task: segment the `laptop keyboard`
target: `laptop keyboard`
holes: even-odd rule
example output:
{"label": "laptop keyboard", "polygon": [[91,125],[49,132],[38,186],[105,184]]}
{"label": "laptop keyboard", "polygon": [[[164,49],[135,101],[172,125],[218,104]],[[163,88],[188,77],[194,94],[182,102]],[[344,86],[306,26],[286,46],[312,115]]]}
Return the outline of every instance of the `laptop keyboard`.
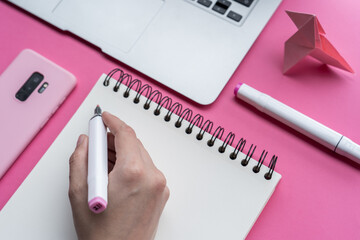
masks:
{"label": "laptop keyboard", "polygon": [[185,0],[188,2],[201,8],[206,11],[236,25],[242,25],[254,6],[256,5],[257,0]]}

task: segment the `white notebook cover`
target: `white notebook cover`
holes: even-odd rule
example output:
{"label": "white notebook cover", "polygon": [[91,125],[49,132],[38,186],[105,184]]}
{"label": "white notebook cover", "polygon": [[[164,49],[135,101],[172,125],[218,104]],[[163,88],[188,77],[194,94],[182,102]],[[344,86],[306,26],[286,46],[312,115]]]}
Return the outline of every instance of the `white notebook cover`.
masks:
{"label": "white notebook cover", "polygon": [[185,119],[180,128],[173,127],[178,117],[173,113],[170,123],[163,120],[168,110],[163,109],[158,117],[153,114],[157,104],[152,102],[149,110],[144,110],[145,97],[141,97],[138,104],[133,103],[136,92],[131,89],[129,98],[122,97],[126,87],[122,85],[117,93],[112,90],[116,80],[111,79],[109,87],[102,85],[106,76],[104,73],[78,110],[39,162],[5,206],[0,213],[0,239],[72,240],[76,238],[68,196],[68,160],[75,147],[78,136],[82,133],[87,134],[89,120],[93,114],[94,107],[99,104],[103,110],[111,112],[127,123],[133,128],[152,158],[157,167],[165,174],[170,192],[170,197],[162,214],[155,240],[193,240],[244,239],[269,199],[281,177],[278,173],[274,172],[271,180],[265,180],[264,175],[269,169],[263,165],[259,173],[255,173],[251,170],[258,162],[252,159],[246,167],[242,166],[240,162],[246,156],[240,152],[235,161],[228,158],[234,148],[227,146],[225,153],[219,153],[218,149],[223,143],[218,139],[212,148],[205,143],[212,137],[206,132],[203,140],[199,141],[195,136],[201,130],[195,126],[191,134],[186,134],[185,129],[189,124]]}

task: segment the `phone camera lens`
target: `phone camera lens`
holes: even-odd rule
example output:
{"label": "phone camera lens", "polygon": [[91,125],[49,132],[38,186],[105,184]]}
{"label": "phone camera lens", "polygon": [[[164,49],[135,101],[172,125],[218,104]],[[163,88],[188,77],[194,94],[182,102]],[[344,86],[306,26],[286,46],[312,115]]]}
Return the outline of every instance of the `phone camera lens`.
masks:
{"label": "phone camera lens", "polygon": [[20,90],[17,94],[16,92],[16,98],[20,100],[21,101],[25,101],[27,98],[27,94],[25,92],[21,91]]}
{"label": "phone camera lens", "polygon": [[26,101],[27,99],[33,92],[38,86],[44,78],[44,77],[41,73],[37,72],[34,72],[28,79],[15,95],[15,97],[21,101]]}
{"label": "phone camera lens", "polygon": [[39,84],[44,78],[45,77],[41,74],[37,72],[33,73],[31,77],[30,76],[31,80],[30,82],[32,83]]}

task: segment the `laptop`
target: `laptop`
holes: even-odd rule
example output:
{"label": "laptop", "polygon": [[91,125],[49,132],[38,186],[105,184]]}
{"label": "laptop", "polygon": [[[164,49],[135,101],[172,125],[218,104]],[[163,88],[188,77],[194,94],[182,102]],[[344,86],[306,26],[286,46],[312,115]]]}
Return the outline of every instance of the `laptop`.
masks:
{"label": "laptop", "polygon": [[72,33],[99,47],[102,51],[198,103],[204,105],[212,103],[218,96],[282,0],[100,0],[9,0],[9,1],[61,29]]}

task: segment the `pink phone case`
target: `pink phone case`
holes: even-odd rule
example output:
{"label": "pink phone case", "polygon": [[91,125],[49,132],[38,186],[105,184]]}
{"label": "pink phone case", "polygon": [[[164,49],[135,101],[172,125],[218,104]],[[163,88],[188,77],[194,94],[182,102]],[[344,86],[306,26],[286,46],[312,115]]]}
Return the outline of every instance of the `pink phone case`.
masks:
{"label": "pink phone case", "polygon": [[[76,83],[76,79],[72,74],[31,50],[26,49],[21,52],[3,73],[0,77],[0,110],[1,114],[0,131],[0,180],[5,173],[16,159],[59,106],[74,87]],[[37,88],[33,92],[26,101],[20,101],[15,96],[18,91],[34,72],[39,72],[45,77]],[[43,93],[39,93],[38,90],[45,82],[50,83]]]}

